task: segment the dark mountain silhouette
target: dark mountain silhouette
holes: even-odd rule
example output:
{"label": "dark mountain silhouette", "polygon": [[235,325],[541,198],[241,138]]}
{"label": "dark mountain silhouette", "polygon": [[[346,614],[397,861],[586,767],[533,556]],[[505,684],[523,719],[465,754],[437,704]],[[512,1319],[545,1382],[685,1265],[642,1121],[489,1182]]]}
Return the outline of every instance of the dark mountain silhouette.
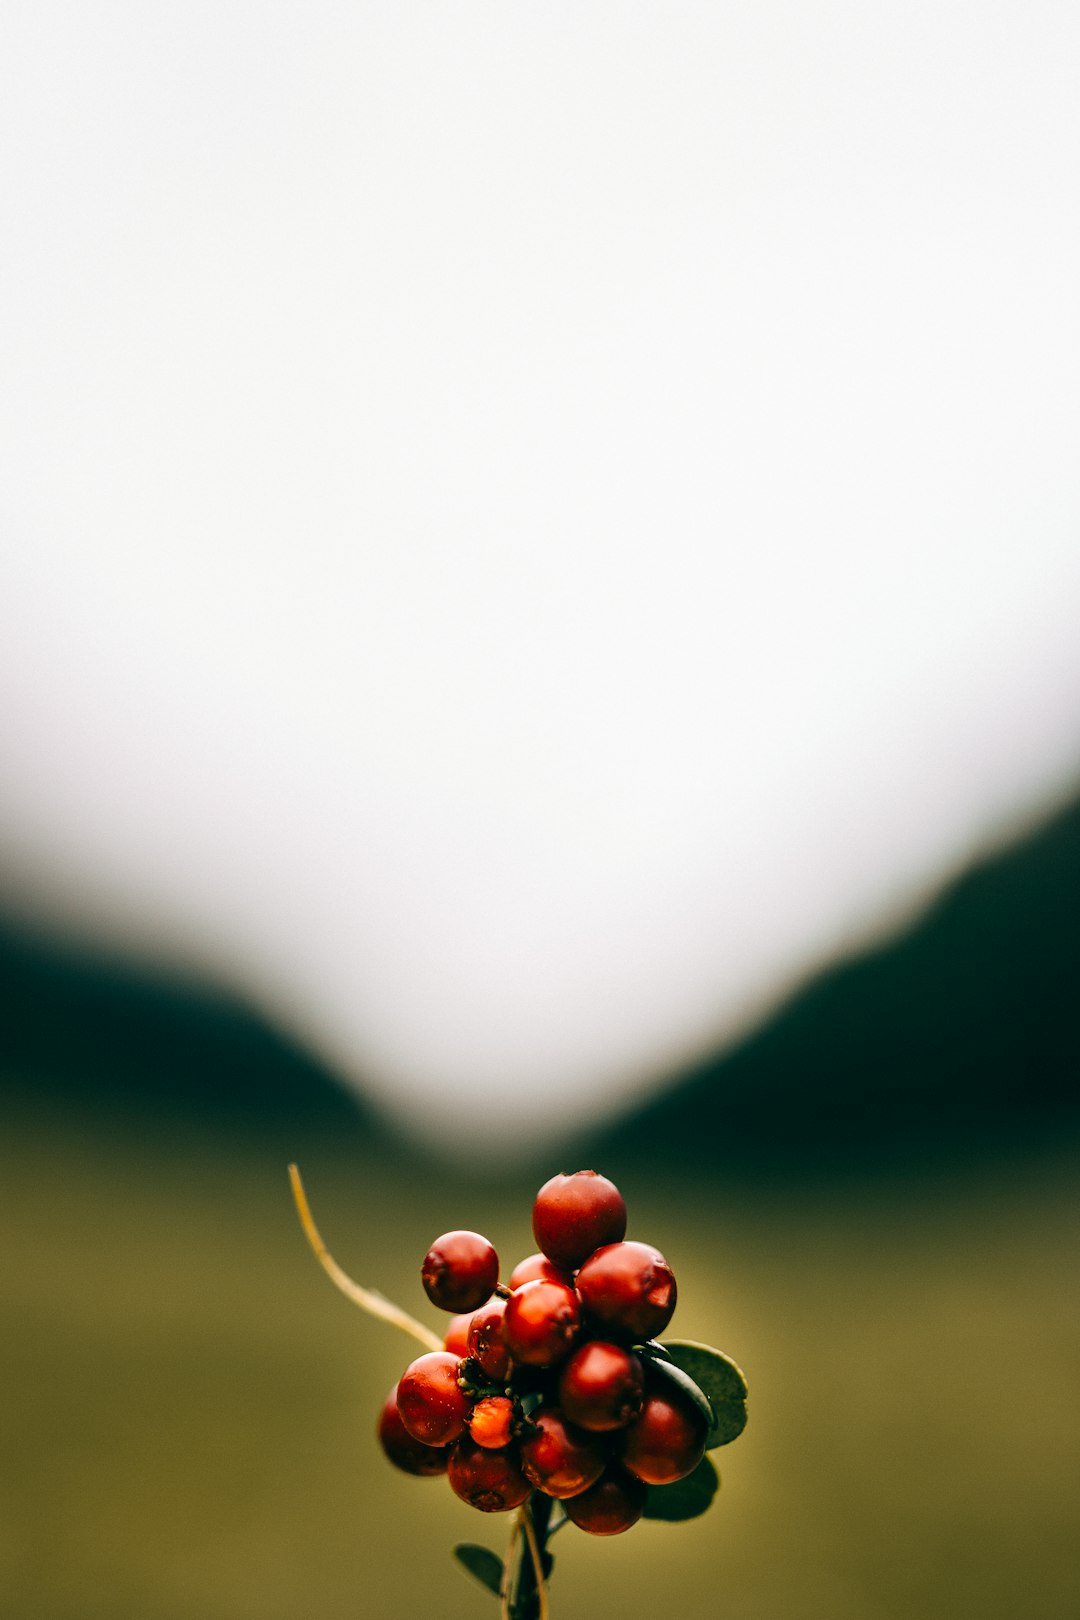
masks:
{"label": "dark mountain silhouette", "polygon": [[98,953],[0,923],[0,1086],[10,1103],[48,1099],[77,1103],[82,1113],[100,1111],[119,1123],[127,1113],[186,1116],[249,1130],[381,1134],[372,1116],[315,1059],[242,1002],[210,986],[160,974],[109,953]]}
{"label": "dark mountain silhouette", "polygon": [[734,1049],[703,1062],[666,1087],[660,1096],[584,1144],[587,1158],[610,1165],[650,1158],[705,1167],[861,1163],[930,1152],[957,1152],[1076,1132],[1080,1124],[1080,803],[1075,803],[1025,840],[972,868],[949,887],[918,922],[901,936],[819,975],[761,1028]]}
{"label": "dark mountain silhouette", "polygon": [[[576,1146],[581,1160],[614,1168],[633,1160],[717,1167],[817,1166],[936,1150],[954,1153],[977,1143],[1076,1131],[1080,1125],[1080,801],[1017,845],[979,864],[954,883],[904,935],[822,973],[741,1045],[667,1081],[653,1101]],[[125,961],[49,941],[0,922],[0,1088],[9,1112],[19,1099],[65,1099],[119,1122],[129,1113],[181,1115],[272,1134],[393,1144],[394,1136],[312,1057],[248,1007],[213,988],[179,982]]]}

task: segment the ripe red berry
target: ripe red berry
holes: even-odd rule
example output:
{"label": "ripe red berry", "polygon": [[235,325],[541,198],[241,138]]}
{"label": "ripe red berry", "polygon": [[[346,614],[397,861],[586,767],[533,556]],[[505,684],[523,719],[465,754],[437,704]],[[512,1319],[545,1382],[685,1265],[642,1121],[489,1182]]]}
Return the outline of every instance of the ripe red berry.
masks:
{"label": "ripe red berry", "polygon": [[463,1439],[451,1448],[448,1469],[449,1483],[456,1494],[472,1506],[484,1512],[506,1511],[520,1506],[531,1493],[531,1486],[520,1471],[516,1447],[510,1446],[497,1450],[484,1449],[468,1439]]}
{"label": "ripe red berry", "polygon": [[561,1281],[571,1286],[573,1279],[572,1271],[558,1267],[545,1254],[537,1253],[527,1257],[516,1265],[510,1275],[508,1286],[512,1291],[522,1286],[525,1282],[535,1280],[546,1280]]}
{"label": "ripe red berry", "polygon": [[423,1286],[430,1300],[442,1310],[458,1313],[474,1310],[489,1298],[498,1283],[499,1263],[497,1253],[489,1241],[477,1232],[456,1230],[444,1234],[435,1240],[424,1259],[421,1270]]}
{"label": "ripe red berry", "polygon": [[646,1487],[642,1482],[613,1464],[592,1487],[565,1504],[566,1515],[579,1527],[593,1534],[604,1536],[618,1534],[630,1528],[641,1516],[646,1502]]}
{"label": "ripe red berry", "polygon": [[404,1427],[397,1404],[397,1385],[388,1394],[380,1414],[377,1426],[377,1435],[383,1450],[390,1462],[405,1473],[416,1476],[433,1476],[447,1472],[449,1449],[445,1447],[432,1447],[414,1438]]}
{"label": "ripe red berry", "polygon": [[472,1409],[468,1422],[469,1433],[476,1444],[485,1449],[499,1449],[509,1444],[512,1437],[511,1431],[514,1419],[514,1402],[505,1396],[489,1396],[478,1401]]}
{"label": "ripe red berry", "polygon": [[581,1265],[596,1248],[622,1239],[626,1229],[626,1208],[619,1190],[606,1178],[591,1169],[553,1177],[541,1187],[534,1202],[533,1229],[538,1246],[556,1265],[572,1271]]}
{"label": "ripe red berry", "polygon": [[617,1335],[641,1341],[654,1337],[666,1327],[674,1312],[677,1294],[675,1277],[663,1256],[651,1246],[633,1240],[610,1244],[597,1250],[580,1269],[575,1284],[590,1319]]}
{"label": "ripe red berry", "polygon": [[639,1357],[625,1348],[600,1340],[581,1345],[563,1368],[559,1383],[559,1403],[568,1420],[587,1430],[599,1432],[619,1429],[631,1421],[641,1409],[644,1390],[644,1374]]}
{"label": "ripe red berry", "polygon": [[527,1479],[545,1494],[558,1499],[572,1498],[585,1490],[598,1479],[608,1459],[609,1447],[597,1437],[572,1428],[556,1407],[541,1405],[530,1418],[535,1431],[521,1442],[521,1468]]}
{"label": "ripe red berry", "polygon": [[510,1374],[510,1352],[503,1334],[503,1327],[506,1305],[504,1300],[496,1298],[491,1300],[473,1314],[468,1337],[468,1355],[478,1362],[486,1376],[496,1382],[504,1382]]}
{"label": "ripe red berry", "polygon": [[470,1403],[458,1383],[461,1363],[458,1358],[445,1351],[433,1351],[421,1356],[409,1365],[398,1384],[397,1403],[404,1427],[415,1439],[432,1446],[447,1445],[463,1434]]}
{"label": "ripe red berry", "polygon": [[503,1335],[514,1360],[532,1366],[546,1367],[555,1365],[567,1355],[577,1340],[580,1330],[580,1304],[575,1289],[563,1283],[539,1279],[526,1283],[513,1293],[507,1302],[503,1325]]}
{"label": "ripe red berry", "polygon": [[468,1354],[468,1337],[470,1325],[476,1312],[470,1312],[453,1316],[444,1337],[444,1349],[464,1360]]}
{"label": "ripe red berry", "polygon": [[704,1456],[707,1427],[705,1417],[675,1390],[657,1380],[650,1381],[640,1415],[620,1436],[620,1451],[624,1467],[647,1484],[662,1485],[671,1483],[691,1473]]}

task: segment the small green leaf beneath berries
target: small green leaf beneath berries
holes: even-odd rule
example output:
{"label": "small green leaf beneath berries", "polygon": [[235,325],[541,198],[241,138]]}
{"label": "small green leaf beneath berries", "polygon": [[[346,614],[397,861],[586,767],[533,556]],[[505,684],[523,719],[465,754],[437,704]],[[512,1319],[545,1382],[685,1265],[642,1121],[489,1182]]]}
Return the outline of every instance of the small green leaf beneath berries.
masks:
{"label": "small green leaf beneath berries", "polygon": [[[708,1449],[729,1443],[740,1435],[747,1423],[747,1384],[743,1373],[731,1359],[709,1346],[689,1341],[665,1341],[664,1347],[672,1359],[673,1364],[689,1376],[707,1398],[712,1410],[712,1421],[706,1443]],[[654,1363],[659,1370],[668,1371],[664,1363]]]}
{"label": "small green leaf beneath berries", "polygon": [[482,1545],[465,1543],[456,1545],[453,1550],[454,1556],[463,1567],[466,1572],[497,1597],[500,1596],[503,1576],[503,1561],[493,1552]]}
{"label": "small green leaf beneath berries", "polygon": [[672,1484],[648,1487],[644,1512],[644,1518],[673,1522],[684,1521],[701,1515],[709,1508],[720,1484],[719,1475],[710,1458],[705,1456],[690,1475]]}

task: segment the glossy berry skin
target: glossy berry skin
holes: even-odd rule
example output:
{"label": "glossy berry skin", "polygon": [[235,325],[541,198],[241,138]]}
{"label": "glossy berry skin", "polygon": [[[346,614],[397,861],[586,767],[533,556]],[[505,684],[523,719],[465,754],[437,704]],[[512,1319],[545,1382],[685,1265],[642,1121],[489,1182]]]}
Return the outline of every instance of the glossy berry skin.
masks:
{"label": "glossy berry skin", "polygon": [[469,1328],[476,1312],[468,1312],[453,1316],[444,1337],[444,1348],[451,1353],[463,1359],[469,1354],[468,1343]]}
{"label": "glossy berry skin", "polygon": [[663,1256],[651,1246],[636,1241],[625,1241],[601,1247],[582,1266],[577,1276],[576,1287],[589,1318],[616,1336],[640,1342],[656,1336],[667,1326],[675,1310],[677,1291],[675,1277]]}
{"label": "glossy berry skin", "polygon": [[411,1436],[428,1445],[443,1447],[464,1434],[470,1403],[458,1384],[461,1361],[447,1351],[433,1351],[421,1356],[409,1365],[398,1384],[397,1405],[404,1426]]}
{"label": "glossy berry skin", "polygon": [[533,1431],[521,1443],[521,1468],[527,1479],[545,1494],[558,1499],[566,1499],[579,1495],[598,1479],[608,1459],[610,1447],[598,1437],[573,1428],[555,1406],[540,1405],[531,1416]]}
{"label": "glossy berry skin", "polygon": [[490,1396],[479,1400],[473,1407],[468,1420],[468,1429],[473,1442],[484,1449],[497,1449],[507,1446],[511,1440],[515,1414],[513,1401],[505,1396]]}
{"label": "glossy berry skin", "polygon": [[644,1373],[639,1356],[622,1347],[599,1339],[580,1346],[564,1367],[559,1379],[559,1404],[566,1417],[577,1426],[593,1432],[613,1431],[626,1426],[640,1412],[644,1393]]}
{"label": "glossy berry skin", "polygon": [[477,1362],[485,1375],[494,1382],[503,1382],[509,1377],[511,1361],[510,1352],[503,1335],[503,1326],[507,1302],[497,1298],[490,1301],[473,1314],[468,1337],[468,1355]]}
{"label": "glossy berry skin", "polygon": [[650,1381],[640,1415],[621,1435],[619,1448],[623,1465],[646,1484],[661,1485],[672,1483],[690,1474],[704,1456],[707,1426],[704,1416],[675,1390],[656,1381]]}
{"label": "glossy berry skin", "polygon": [[388,1394],[380,1414],[377,1427],[377,1435],[385,1455],[394,1466],[408,1474],[421,1477],[435,1476],[447,1472],[449,1447],[432,1447],[417,1440],[405,1429],[397,1405],[397,1385]]}
{"label": "glossy berry skin", "polygon": [[513,1293],[507,1302],[503,1325],[503,1335],[513,1359],[528,1366],[541,1367],[554,1366],[568,1355],[580,1333],[581,1321],[580,1302],[574,1289],[563,1283],[539,1279],[526,1283]]}
{"label": "glossy berry skin", "polygon": [[573,1279],[573,1272],[557,1266],[545,1255],[538,1253],[527,1257],[516,1265],[510,1275],[508,1286],[512,1292],[522,1286],[525,1282],[535,1280],[550,1280],[572,1285]]}
{"label": "glossy berry skin", "polygon": [[474,1310],[490,1297],[498,1282],[499,1263],[497,1253],[489,1241],[478,1232],[455,1230],[438,1237],[428,1251],[421,1268],[423,1286],[431,1302],[444,1311],[462,1313]]}
{"label": "glossy berry skin", "polygon": [[510,1446],[496,1450],[484,1449],[468,1439],[463,1439],[451,1448],[448,1467],[448,1476],[451,1487],[461,1499],[483,1512],[508,1511],[521,1505],[531,1493],[531,1487],[519,1468],[516,1447]]}
{"label": "glossy berry skin", "polygon": [[603,1536],[615,1535],[629,1529],[641,1516],[646,1502],[646,1488],[643,1483],[616,1465],[612,1465],[591,1488],[566,1503],[565,1510],[569,1519],[580,1528],[592,1534]]}
{"label": "glossy berry skin", "polygon": [[558,1266],[571,1271],[577,1269],[598,1247],[622,1240],[626,1230],[626,1207],[619,1190],[606,1178],[591,1169],[553,1177],[541,1187],[534,1202],[533,1229],[538,1248]]}

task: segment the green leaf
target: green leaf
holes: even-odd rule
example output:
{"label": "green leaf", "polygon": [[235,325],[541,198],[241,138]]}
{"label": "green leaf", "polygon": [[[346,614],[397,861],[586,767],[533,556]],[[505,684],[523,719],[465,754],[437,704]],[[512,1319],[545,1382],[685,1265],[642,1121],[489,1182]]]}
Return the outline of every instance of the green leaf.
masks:
{"label": "green leaf", "polygon": [[672,1360],[665,1360],[658,1358],[650,1358],[653,1372],[664,1382],[674,1385],[700,1413],[711,1433],[714,1420],[714,1414],[708,1398],[693,1378]]}
{"label": "green leaf", "polygon": [[482,1585],[496,1596],[500,1596],[503,1576],[503,1562],[498,1556],[487,1548],[477,1544],[463,1543],[454,1547],[453,1552],[454,1556],[467,1572]]}
{"label": "green leaf", "polygon": [[648,1487],[644,1512],[644,1518],[674,1522],[691,1519],[704,1513],[710,1506],[720,1483],[719,1475],[711,1459],[705,1456],[690,1475],[672,1484]]}
{"label": "green leaf", "polygon": [[[706,1444],[709,1449],[729,1443],[741,1433],[747,1423],[747,1384],[743,1373],[731,1359],[709,1346],[689,1341],[669,1341],[663,1343],[674,1365],[685,1373],[705,1395],[712,1410],[712,1419]],[[664,1363],[654,1362],[657,1371],[670,1371]]]}

